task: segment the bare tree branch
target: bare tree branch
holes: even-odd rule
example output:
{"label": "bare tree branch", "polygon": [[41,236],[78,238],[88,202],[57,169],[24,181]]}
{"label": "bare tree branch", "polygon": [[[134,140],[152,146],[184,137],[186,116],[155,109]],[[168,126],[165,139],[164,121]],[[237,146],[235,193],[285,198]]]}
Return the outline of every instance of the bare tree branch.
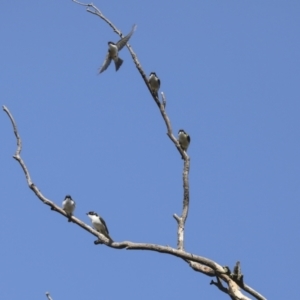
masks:
{"label": "bare tree branch", "polygon": [[[51,210],[56,211],[67,218],[71,218],[71,221],[92,234],[99,239],[93,243],[98,244],[103,243],[112,248],[116,249],[139,250],[146,250],[169,254],[183,259],[191,264],[191,262],[199,263],[199,266],[202,265],[209,267],[206,272],[204,267],[202,273],[212,276],[212,270],[221,277],[226,276],[224,280],[229,283],[232,279],[226,275],[226,272],[222,266],[209,259],[167,246],[163,246],[154,244],[142,243],[135,243],[127,241],[110,243],[110,242],[106,237],[89,226],[74,216],[70,216],[59,206],[45,197],[31,179],[30,174],[20,154],[22,149],[22,143],[20,135],[19,135],[16,123],[12,115],[7,107],[3,105],[3,109],[6,113],[11,121],[14,132],[17,142],[17,149],[16,153],[13,157],[18,161],[22,168],[26,178],[28,186],[43,203],[50,206]],[[266,300],[262,297],[257,297],[257,299]]]}
{"label": "bare tree branch", "polygon": [[245,291],[257,299],[262,300],[267,300],[264,296],[259,293],[252,288],[245,284],[244,285],[243,290]]}
{"label": "bare tree branch", "polygon": [[[228,283],[228,287],[229,295],[234,298],[232,299],[241,300],[252,300],[241,293],[240,288],[237,284],[237,283],[232,280],[230,280],[226,283]],[[228,275],[223,275],[226,276]]]}
{"label": "bare tree branch", "polygon": [[211,268],[203,265],[202,264],[191,261],[186,260],[189,264],[192,269],[198,272],[200,272],[206,275],[211,277],[215,277],[216,276],[216,272]]}
{"label": "bare tree branch", "polygon": [[[70,217],[62,208],[44,196],[32,181],[28,170],[24,162],[21,157],[22,143],[21,139],[19,135],[15,121],[9,110],[3,105],[3,109],[7,114],[11,121],[17,142],[17,149],[14,158],[18,161],[22,168],[26,178],[28,186],[43,203],[50,206],[51,210],[55,211],[68,218],[74,223],[98,238],[94,243],[97,244],[103,244],[115,249],[140,250],[146,250],[169,254],[180,258],[187,262],[193,270],[200,272],[208,276],[212,277],[216,276],[217,282],[211,281],[211,284],[216,286],[225,293],[235,300],[251,300],[242,294],[240,290],[244,290],[259,300],[266,300],[263,296],[245,284],[244,284],[239,262],[237,263],[234,273],[228,274],[228,270],[210,259],[192,254],[184,251],[184,230],[189,208],[189,179],[190,159],[187,153],[181,147],[177,139],[173,134],[170,120],[165,110],[166,106],[166,98],[163,92],[161,93],[162,97],[162,103],[156,94],[151,91],[147,78],[136,55],[129,44],[127,43],[127,47],[138,70],[155,102],[157,105],[167,127],[167,134],[181,155],[184,161],[183,170],[183,208],[181,216],[173,215],[178,224],[177,237],[178,235],[177,245],[177,249],[167,246],[145,243],[136,243],[128,241],[118,242],[111,243],[106,237],[89,226],[80,220],[73,216]],[[98,16],[102,19],[122,38],[122,33],[115,26],[112,22],[107,19],[97,7],[92,4],[88,4],[82,3],[76,0],[71,0],[74,2],[85,7],[88,12]],[[228,288],[224,287],[221,280],[228,284]],[[49,300],[53,300],[48,292],[46,294]]]}
{"label": "bare tree branch", "polygon": [[95,244],[103,243],[112,248],[116,249],[139,250],[145,250],[154,251],[162,253],[165,253],[185,259],[203,264],[208,266],[219,273],[224,272],[223,267],[210,260],[206,258],[189,253],[167,246],[163,246],[154,244],[144,243],[135,243],[127,241],[119,242],[115,242],[111,243],[105,236],[95,230],[91,227],[72,215],[71,217],[59,206],[50,200],[46,198],[38,188],[32,181],[28,170],[24,162],[19,153],[20,153],[22,149],[20,145],[22,145],[21,138],[18,132],[16,123],[12,115],[6,106],[3,106],[3,109],[7,114],[11,121],[15,134],[17,141],[17,152],[13,157],[18,161],[22,168],[26,177],[28,186],[43,203],[50,206],[51,210],[55,211],[59,213],[69,219],[70,218],[72,222],[89,232],[98,238],[95,242]]}
{"label": "bare tree branch", "polygon": [[[229,294],[229,290],[223,286],[222,282],[221,281],[217,275],[216,279],[217,277],[217,282],[216,282],[212,280],[211,279],[210,285],[216,285],[214,286],[218,287],[218,289],[227,294]],[[236,300],[235,299],[233,296],[229,295],[232,300]]]}
{"label": "bare tree branch", "polygon": [[[158,96],[153,93],[152,92],[146,76],[138,59],[131,46],[127,43],[127,47],[138,70],[155,102],[156,103],[165,122],[167,129],[167,134],[181,155],[184,161],[183,174],[183,187],[184,191],[182,215],[180,217],[175,214],[173,216],[178,224],[177,237],[178,235],[177,247],[180,252],[184,251],[184,227],[188,215],[189,205],[189,178],[188,178],[190,166],[190,159],[186,152],[181,148],[179,143],[173,134],[170,120],[165,111],[166,105],[166,99],[164,93],[161,91],[162,98],[162,102],[159,101]],[[228,294],[233,290],[237,290],[237,294],[241,292],[237,289],[231,288],[236,284],[228,275],[224,274],[225,272],[223,268],[218,270],[213,267],[213,265],[207,264],[207,261],[196,261],[194,255],[192,255],[194,259],[185,259],[181,256],[177,256],[184,259],[192,268],[209,276],[213,276],[212,273],[213,271],[219,280],[218,274],[230,287]],[[122,38],[122,34],[110,20],[104,16],[100,10],[95,5],[91,4],[80,3],[76,0],[71,0],[74,2],[86,7],[88,12],[97,15],[109,25],[113,30],[116,33]],[[265,300],[265,298],[253,289],[244,284],[242,288],[256,298],[261,300]],[[151,250],[165,253],[167,252],[161,251],[163,247],[159,250],[158,248],[148,249]],[[175,249],[172,248],[172,255],[176,255]],[[235,299],[242,299],[238,295]],[[142,248],[133,248],[137,250]],[[244,299],[248,299],[246,296]]]}
{"label": "bare tree branch", "polygon": [[[184,160],[183,175],[183,187],[184,191],[183,202],[183,209],[182,214],[179,218],[176,214],[172,216],[176,219],[178,225],[177,234],[178,238],[177,243],[177,248],[180,250],[184,250],[184,235],[185,223],[188,215],[189,205],[189,180],[188,178],[190,166],[190,159],[186,152],[182,149],[179,143],[176,138],[173,134],[170,120],[166,113],[165,109],[166,105],[166,99],[164,93],[162,93],[162,102],[160,102],[157,95],[151,91],[148,81],[148,79],[138,59],[131,46],[127,42],[127,47],[138,70],[155,102],[156,103],[165,122],[167,129],[167,134],[181,155]],[[85,6],[88,12],[98,16],[108,24],[113,30],[116,33],[122,38],[123,36],[120,30],[106,17],[103,14],[94,4],[88,4],[82,3],[76,0],[71,0],[74,2],[83,6]]]}
{"label": "bare tree branch", "polygon": [[166,100],[165,96],[163,92],[161,92],[162,99],[162,103],[165,110],[166,107]]}
{"label": "bare tree branch", "polygon": [[189,182],[188,177],[190,166],[190,160],[188,156],[184,161],[183,176],[183,187],[184,191],[183,204],[183,209],[182,214],[180,217],[175,214],[173,216],[177,222],[178,224],[178,228],[177,233],[178,237],[177,248],[180,250],[184,250],[184,233],[185,223],[188,215],[189,205]]}

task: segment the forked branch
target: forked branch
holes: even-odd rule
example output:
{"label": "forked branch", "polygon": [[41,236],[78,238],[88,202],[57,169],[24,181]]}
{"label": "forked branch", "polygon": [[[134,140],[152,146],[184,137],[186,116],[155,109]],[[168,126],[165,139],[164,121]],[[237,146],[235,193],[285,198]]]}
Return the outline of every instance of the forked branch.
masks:
{"label": "forked branch", "polygon": [[[131,55],[136,67],[145,83],[153,99],[157,105],[159,109],[167,128],[167,134],[170,139],[173,143],[181,155],[184,161],[183,172],[183,208],[182,213],[180,217],[175,214],[172,216],[176,219],[178,227],[177,228],[177,248],[180,250],[184,250],[184,235],[185,223],[188,215],[189,205],[189,179],[190,159],[186,152],[182,149],[178,141],[174,135],[172,129],[171,123],[169,118],[165,110],[166,106],[166,97],[162,91],[162,103],[158,97],[152,92],[148,82],[148,79],[139,61],[137,56],[128,42],[127,47]],[[86,11],[99,17],[107,23],[113,30],[117,34],[122,38],[123,36],[122,32],[106,17],[104,15],[94,4],[88,4],[80,2],[76,0],[71,0],[78,4],[86,7]]]}
{"label": "forked branch", "polygon": [[[114,249],[143,250],[153,251],[167,254],[181,258],[191,266],[194,270],[202,273],[208,276],[217,278],[217,282],[212,281],[211,284],[215,285],[221,290],[235,300],[251,300],[241,293],[241,289],[247,292],[257,299],[262,300],[266,300],[264,297],[251,288],[244,284],[240,269],[240,264],[237,265],[233,274],[228,274],[228,269],[207,258],[195,255],[184,251],[184,229],[186,220],[188,215],[189,203],[189,179],[190,159],[186,152],[181,148],[179,143],[173,133],[170,120],[166,112],[166,97],[162,92],[162,102],[151,90],[147,78],[136,55],[129,44],[126,45],[138,70],[150,92],[165,122],[167,129],[167,134],[181,155],[184,161],[183,168],[183,208],[181,216],[173,215],[178,224],[177,236],[178,234],[177,249],[167,246],[144,243],[134,243],[129,241],[117,242],[112,243],[104,236],[74,216],[70,216],[59,206],[52,201],[46,198],[32,181],[28,170],[21,156],[22,144],[21,138],[18,132],[15,120],[9,110],[3,105],[3,109],[6,113],[11,121],[17,142],[17,149],[14,157],[18,162],[22,168],[26,178],[28,186],[43,203],[49,206],[52,210],[57,212],[69,219],[75,224],[97,237],[95,244],[104,244]],[[88,12],[98,16],[102,19],[122,38],[123,36],[113,23],[107,19],[97,7],[92,4],[85,4],[75,0],[71,1],[86,7]],[[222,281],[228,285],[228,289],[222,285]],[[51,299],[50,294],[45,293],[49,300]]]}
{"label": "forked branch", "polygon": [[[77,218],[73,216],[70,217],[61,207],[45,197],[31,179],[29,171],[21,156],[22,146],[22,141],[18,131],[16,123],[11,113],[7,107],[3,105],[3,109],[8,116],[11,122],[17,142],[17,149],[13,158],[19,163],[23,170],[29,187],[40,200],[54,211],[59,213],[68,219],[71,218],[71,221],[98,238],[95,244],[98,244],[100,241],[110,247],[116,249],[139,250],[145,250],[163,253],[178,257],[190,263],[193,262],[198,263],[199,266],[203,265],[206,266],[201,272],[211,277],[213,272],[225,281],[229,285],[230,281],[234,281],[226,274],[226,270],[221,266],[212,260],[170,247],[153,244],[143,243],[135,243],[127,241],[110,243],[110,242],[106,237],[89,226]],[[266,298],[260,297],[256,298],[263,300]]]}

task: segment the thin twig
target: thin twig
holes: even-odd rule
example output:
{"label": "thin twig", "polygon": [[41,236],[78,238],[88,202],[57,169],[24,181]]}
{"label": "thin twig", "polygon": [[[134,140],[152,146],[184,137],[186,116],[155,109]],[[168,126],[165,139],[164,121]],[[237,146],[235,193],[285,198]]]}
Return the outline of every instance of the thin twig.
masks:
{"label": "thin twig", "polygon": [[[228,289],[224,287],[221,281],[217,275],[217,282],[216,282],[212,280],[211,279],[210,285],[216,285],[214,286],[218,287],[218,289],[227,294],[229,294],[229,293]],[[232,300],[236,300],[231,296],[230,296]]]}
{"label": "thin twig", "polygon": [[161,92],[162,99],[162,103],[165,110],[166,107],[166,98],[163,92]]}
{"label": "thin twig", "polygon": [[22,142],[20,137],[18,133],[17,127],[13,117],[9,111],[5,106],[3,106],[3,110],[6,112],[10,119],[13,127],[14,132],[17,142],[17,148],[16,152],[13,157],[15,159],[19,162],[25,174],[29,187],[32,189],[33,184],[31,180],[30,175],[28,171],[26,166],[20,156],[22,149]]}
{"label": "thin twig", "polygon": [[19,156],[21,152],[22,148],[22,143],[18,133],[17,127],[13,117],[10,113],[8,109],[4,106],[3,105],[3,110],[7,113],[11,121],[13,127],[14,133],[16,137],[17,143],[17,148],[16,152],[14,156]]}
{"label": "thin twig", "polygon": [[189,157],[185,159],[184,159],[183,180],[183,187],[184,191],[183,200],[183,209],[182,214],[180,217],[175,214],[173,216],[177,222],[178,223],[177,236],[178,236],[177,247],[180,250],[184,250],[184,233],[185,223],[188,215],[189,205],[189,182],[188,177],[190,165],[190,161]]}

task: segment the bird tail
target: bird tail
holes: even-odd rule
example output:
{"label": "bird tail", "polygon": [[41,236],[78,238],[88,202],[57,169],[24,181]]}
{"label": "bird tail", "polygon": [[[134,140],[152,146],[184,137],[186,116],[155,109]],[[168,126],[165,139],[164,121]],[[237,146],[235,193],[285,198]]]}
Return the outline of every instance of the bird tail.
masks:
{"label": "bird tail", "polygon": [[107,236],[106,236],[109,240],[110,243],[113,243],[114,241],[107,233]]}
{"label": "bird tail", "polygon": [[116,59],[115,62],[116,71],[118,71],[118,70],[122,64],[123,62],[123,60],[122,59],[118,57],[117,61]]}
{"label": "bird tail", "polygon": [[72,214],[68,214],[68,222],[69,222],[73,221],[71,220]]}

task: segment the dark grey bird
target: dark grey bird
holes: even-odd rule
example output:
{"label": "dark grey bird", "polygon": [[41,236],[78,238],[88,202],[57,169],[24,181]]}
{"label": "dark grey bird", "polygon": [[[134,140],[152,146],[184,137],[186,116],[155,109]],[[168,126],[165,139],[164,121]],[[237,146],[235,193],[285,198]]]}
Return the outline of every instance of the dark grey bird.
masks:
{"label": "dark grey bird", "polygon": [[161,81],[160,83],[160,79],[157,76],[155,72],[151,72],[148,79],[148,82],[150,86],[151,91],[158,97],[158,91],[160,87]]}
{"label": "dark grey bird", "polygon": [[70,217],[72,216],[75,209],[76,205],[75,201],[72,199],[70,195],[66,195],[66,196],[62,203],[62,207],[64,211],[68,214],[69,218],[69,220],[67,221],[71,222],[71,221]]}
{"label": "dark grey bird", "polygon": [[190,136],[182,129],[181,128],[178,132],[178,141],[181,147],[184,151],[187,151],[188,148],[191,140]]}
{"label": "dark grey bird", "polygon": [[109,232],[105,222],[98,214],[92,211],[91,211],[87,213],[87,215],[91,220],[93,226],[95,230],[99,232],[105,236],[105,237],[109,239],[110,242],[113,242],[112,238],[109,236]]}
{"label": "dark grey bird", "polygon": [[106,70],[110,64],[113,59],[115,63],[116,72],[119,69],[123,62],[123,61],[119,56],[119,52],[127,43],[136,29],[136,25],[135,24],[129,34],[122,38],[116,43],[111,42],[108,42],[109,49],[103,64],[99,70],[99,74]]}

